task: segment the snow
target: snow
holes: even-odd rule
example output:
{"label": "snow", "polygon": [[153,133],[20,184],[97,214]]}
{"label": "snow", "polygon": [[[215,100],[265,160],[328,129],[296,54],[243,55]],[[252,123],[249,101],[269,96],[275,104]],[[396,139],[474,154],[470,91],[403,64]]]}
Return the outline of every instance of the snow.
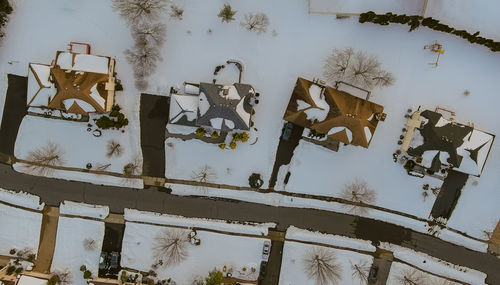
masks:
{"label": "snow", "polygon": [[63,52],[58,55],[56,65],[59,65],[60,68],[65,70],[69,70],[72,69],[73,63],[73,54],[68,52]]}
{"label": "snow", "polygon": [[324,248],[333,251],[336,258],[336,262],[340,267],[341,280],[339,284],[346,285],[360,285],[360,280],[352,278],[352,273],[351,264],[363,264],[366,266],[370,266],[373,261],[373,256],[362,254],[352,251],[336,249],[301,243],[286,241],[284,245],[279,285],[312,285],[317,284],[313,279],[309,279],[304,270],[304,264],[303,260],[307,253],[315,247]]}
{"label": "snow", "polygon": [[124,217],[126,221],[152,223],[164,225],[203,228],[208,228],[222,231],[245,234],[262,235],[268,235],[268,227],[274,227],[275,223],[255,224],[250,223],[244,224],[240,224],[236,222],[229,222],[225,221],[195,218],[188,218],[179,216],[149,212],[126,208],[124,211]]}
{"label": "snow", "polygon": [[61,214],[71,215],[101,219],[105,219],[109,214],[109,207],[107,206],[94,205],[88,204],[69,201],[63,201],[60,205],[59,209]]}
{"label": "snow", "polygon": [[105,109],[105,100],[99,93],[97,89],[97,84],[95,84],[90,90],[90,95],[93,100],[97,103],[104,109]]}
{"label": "snow", "polygon": [[500,27],[497,16],[495,16],[499,10],[497,0],[482,0],[479,6],[477,2],[464,0],[429,0],[425,14],[426,17],[431,17],[439,20],[443,23],[451,26],[458,30],[464,29],[473,35],[477,30],[481,32],[481,36],[499,41],[500,39]]}
{"label": "snow", "polygon": [[11,254],[8,252],[12,249],[21,250],[28,249],[36,254],[38,250],[41,226],[42,218],[42,213],[36,212],[28,211],[13,207],[8,206],[0,203],[0,226],[2,234],[0,236],[0,255],[11,256],[16,256],[15,254]]}
{"label": "snow", "polygon": [[376,0],[378,1],[367,0],[309,0],[309,9],[311,13],[351,13],[358,14],[370,11],[384,14],[388,12],[399,14],[418,15],[422,14],[424,4],[424,0],[401,1],[402,0]]}
{"label": "snow", "polygon": [[199,95],[199,87],[197,87],[193,85],[189,84],[186,84],[184,85],[185,91],[186,94]]}
{"label": "snow", "polygon": [[[197,229],[197,236],[202,243],[198,246],[187,244],[187,258],[178,265],[167,266],[160,266],[155,270],[158,275],[158,279],[166,279],[170,278],[178,284],[191,284],[192,280],[197,276],[205,277],[215,267],[221,270],[225,266],[228,268],[233,268],[233,277],[237,277],[249,280],[256,280],[258,276],[259,267],[262,255],[263,242],[268,239],[233,235],[221,234]],[[154,255],[155,237],[167,230],[180,230],[170,227],[126,222],[125,232],[124,232],[121,262],[121,266],[142,271],[149,271],[156,262],[156,258]],[[251,273],[251,268],[255,268],[255,272]],[[202,223],[201,227],[207,223]],[[242,270],[246,267],[246,271]]]}
{"label": "snow", "polygon": [[370,241],[346,237],[344,236],[330,234],[326,234],[319,232],[313,232],[295,227],[291,226],[287,229],[285,239],[290,240],[312,242],[316,242],[329,245],[370,252],[375,252],[376,247],[372,245]]}
{"label": "snow", "polygon": [[367,140],[368,144],[370,142],[372,135],[372,133],[370,129],[368,128],[370,127],[365,126],[364,128],[365,136]]}
{"label": "snow", "polygon": [[49,81],[50,73],[50,66],[42,64],[30,64],[31,67],[34,71],[40,81],[41,85],[44,87],[49,87],[53,85],[52,82]]}
{"label": "snow", "polygon": [[[463,266],[455,265],[430,256],[424,253],[414,251],[407,248],[383,242],[379,247],[386,250],[392,251],[395,259],[411,264],[423,270],[442,276],[458,280],[471,284],[485,284],[484,281],[486,277],[486,274]],[[391,268],[390,276],[395,274]],[[388,282],[388,284],[396,284],[394,283]]]}
{"label": "snow", "polygon": [[200,92],[199,98],[199,102],[198,107],[200,114],[200,116],[202,116],[208,111],[210,107],[210,103],[209,103],[207,98],[205,94],[202,92]]}
{"label": "snow", "polygon": [[43,279],[25,275],[21,275],[17,283],[17,285],[46,285],[47,283],[47,279]]}
{"label": "snow", "polygon": [[[235,86],[231,85],[229,86],[223,86],[219,93],[220,96],[229,100],[240,100],[241,98],[237,91]],[[228,90],[227,93],[229,94],[225,95],[223,94],[224,90]]]}
{"label": "snow", "polygon": [[[319,121],[324,121],[328,114],[330,107],[328,103],[326,102],[325,98],[322,94],[322,88],[319,86],[314,84],[310,86],[309,91],[311,97],[315,105],[315,107],[308,109],[304,111],[306,113],[307,117],[310,121],[318,120]],[[301,103],[298,109],[302,109],[305,105]],[[301,101],[300,99],[296,101]],[[303,102],[306,104],[308,103]]]}
{"label": "snow", "polygon": [[[80,266],[85,265],[88,271],[91,271],[93,277],[97,277],[101,251],[104,235],[105,223],[91,220],[76,218],[59,217],[57,231],[56,243],[51,268],[51,272],[68,270],[72,274],[70,283],[77,285],[86,285],[87,283],[83,276],[83,272],[80,271]],[[91,250],[85,250],[84,245],[85,239],[93,239],[96,243],[95,249]]]}
{"label": "snow", "polygon": [[[460,164],[460,167],[455,170],[475,175],[480,175],[482,171],[490,150],[491,146],[493,142],[494,136],[484,132],[475,129],[464,138],[464,142],[457,150],[457,154],[461,155],[463,158]],[[477,155],[477,162],[473,160],[470,156],[469,150],[473,150],[479,147],[481,147]]]}
{"label": "snow", "polygon": [[2,201],[9,204],[40,211],[44,208],[45,204],[40,202],[40,198],[38,196],[24,192],[20,191],[20,192],[13,191],[0,188],[0,201]]}
{"label": "snow", "polygon": [[244,108],[244,105],[245,99],[242,99],[237,105],[236,107],[236,111],[248,128],[250,125],[250,121],[251,117],[250,113],[246,112]]}
{"label": "snow", "polygon": [[184,115],[188,121],[192,121],[196,120],[197,115],[198,101],[198,96],[186,95],[176,94],[172,94],[170,108],[169,112],[170,122],[174,123],[181,119]]}

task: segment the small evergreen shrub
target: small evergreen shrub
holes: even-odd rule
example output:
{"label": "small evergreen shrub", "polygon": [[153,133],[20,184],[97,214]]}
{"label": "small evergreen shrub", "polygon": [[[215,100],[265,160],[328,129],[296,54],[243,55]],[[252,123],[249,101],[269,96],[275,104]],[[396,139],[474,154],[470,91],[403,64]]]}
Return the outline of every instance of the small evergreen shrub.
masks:
{"label": "small evergreen shrub", "polygon": [[258,189],[261,187],[262,187],[264,181],[262,179],[260,174],[256,173],[252,173],[252,175],[248,178],[250,187]]}

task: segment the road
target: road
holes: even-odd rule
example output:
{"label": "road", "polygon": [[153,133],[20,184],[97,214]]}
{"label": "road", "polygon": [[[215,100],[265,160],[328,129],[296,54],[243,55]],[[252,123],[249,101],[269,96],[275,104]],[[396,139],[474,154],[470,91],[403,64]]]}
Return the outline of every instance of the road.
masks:
{"label": "road", "polygon": [[393,224],[334,212],[312,209],[299,208],[277,207],[254,203],[228,200],[220,200],[198,197],[177,196],[159,191],[154,187],[142,190],[127,188],[95,185],[81,182],[76,182],[32,176],[16,172],[8,165],[0,164],[0,186],[6,189],[21,190],[38,195],[48,205],[57,205],[64,200],[70,200],[95,204],[108,205],[111,212],[123,213],[124,208],[128,208],[193,217],[201,217],[237,221],[276,222],[278,230],[284,230],[291,225],[307,229],[352,237],[357,237],[374,241],[387,241],[399,244],[428,254],[455,264],[466,266],[484,272],[488,275],[487,283],[492,284],[500,284],[500,260],[492,255],[473,251],[465,248],[448,243],[437,238],[424,234],[415,232]]}

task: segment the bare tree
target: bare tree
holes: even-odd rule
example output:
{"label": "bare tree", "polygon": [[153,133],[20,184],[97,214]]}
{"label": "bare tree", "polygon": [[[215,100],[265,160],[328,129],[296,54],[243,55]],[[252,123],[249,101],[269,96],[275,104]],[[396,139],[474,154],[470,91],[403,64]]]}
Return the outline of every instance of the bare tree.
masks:
{"label": "bare tree", "polygon": [[266,32],[269,24],[269,20],[266,14],[262,13],[252,14],[254,13],[250,13],[245,15],[245,20],[241,22],[241,25],[248,30],[251,31],[258,33]]}
{"label": "bare tree", "polygon": [[331,284],[334,285],[339,284],[342,278],[342,269],[340,265],[336,262],[336,257],[334,252],[332,249],[324,247],[312,247],[306,254],[303,259],[304,265],[304,270],[308,277],[315,280],[315,285],[327,285]]}
{"label": "bare tree", "polygon": [[218,17],[222,19],[221,20],[222,22],[226,22],[228,23],[234,20],[234,15],[238,12],[233,10],[230,4],[226,3],[223,7],[219,12]]}
{"label": "bare tree", "polygon": [[196,170],[198,171],[193,171],[192,174],[191,178],[196,181],[198,182],[205,183],[212,183],[215,178],[216,178],[216,173],[210,166],[206,165]]}
{"label": "bare tree", "polygon": [[364,213],[369,209],[359,204],[373,204],[376,200],[377,195],[375,190],[371,189],[365,181],[356,179],[351,182],[345,185],[341,193],[340,194],[340,198],[356,203],[357,204],[345,204],[345,206],[349,208],[349,212],[352,212],[358,214]]}
{"label": "bare tree", "polygon": [[129,63],[132,64],[136,78],[145,78],[152,74],[156,69],[158,61],[162,60],[158,48],[154,46],[145,45],[141,47],[137,46],[132,50],[127,49],[124,52]]}
{"label": "bare tree", "polygon": [[45,175],[50,173],[54,170],[50,167],[57,166],[61,166],[64,162],[63,157],[63,153],[61,149],[57,144],[50,142],[49,141],[46,145],[35,150],[29,152],[26,158],[26,160],[31,162],[35,164],[26,164],[25,167],[30,173],[41,175]]}
{"label": "bare tree", "polygon": [[166,39],[166,25],[162,23],[154,22],[142,22],[132,27],[132,35],[134,39],[136,44],[135,44],[137,49],[142,50],[146,45],[153,48],[157,48],[161,47],[164,43]]}
{"label": "bare tree", "polygon": [[139,22],[154,21],[159,19],[162,13],[166,12],[167,8],[168,0],[113,0],[113,7],[115,11],[119,12],[120,16],[124,18],[128,23],[129,25],[133,25],[139,23]]}
{"label": "bare tree", "polygon": [[139,90],[143,91],[147,89],[149,86],[148,80],[144,77],[140,77],[136,78],[134,83],[136,88]]}
{"label": "bare tree", "polygon": [[417,269],[411,268],[412,269],[408,269],[402,270],[397,274],[395,278],[398,283],[398,284],[405,285],[425,285],[429,284],[429,275],[425,274]]}
{"label": "bare tree", "polygon": [[203,285],[205,284],[204,279],[202,276],[197,275],[197,276],[192,277],[192,280],[190,284],[193,285]]}
{"label": "bare tree", "polygon": [[123,172],[125,176],[131,176],[140,175],[141,168],[142,162],[142,158],[141,160],[140,156],[136,156],[136,158],[132,161],[125,165],[123,169]]}
{"label": "bare tree", "polygon": [[370,268],[370,267],[367,262],[363,261],[360,262],[355,264],[351,263],[352,277],[353,280],[357,279],[358,281],[359,279],[360,284],[367,284],[368,280],[368,276]]}
{"label": "bare tree", "polygon": [[173,3],[170,7],[170,10],[169,15],[171,19],[182,20],[184,11],[185,10],[181,8],[174,4]]}
{"label": "bare tree", "polygon": [[91,238],[87,238],[83,240],[83,245],[84,249],[88,251],[92,251],[96,249],[97,249],[97,241]]}
{"label": "bare tree", "polygon": [[361,51],[356,52],[351,48],[346,48],[342,50],[334,49],[331,55],[326,58],[323,73],[326,80],[331,84],[333,84],[337,81],[345,81],[351,84],[368,88],[379,86],[385,87],[393,84],[395,80],[391,73],[380,68],[381,64],[375,56],[367,54]]}
{"label": "bare tree", "polygon": [[69,285],[73,283],[72,279],[72,275],[71,271],[67,268],[63,268],[65,269],[56,269],[53,273],[53,274],[58,276],[59,281],[58,282],[59,285]]}
{"label": "bare tree", "polygon": [[153,247],[153,251],[156,259],[161,264],[168,267],[168,266],[175,265],[180,263],[186,259],[188,255],[187,247],[189,243],[188,236],[189,231],[180,229],[166,229],[158,234],[155,238],[155,243]]}
{"label": "bare tree", "polygon": [[117,156],[117,157],[121,156],[123,152],[123,148],[121,146],[117,141],[113,140],[109,140],[107,146],[107,152],[106,156],[109,158],[114,157],[112,156]]}
{"label": "bare tree", "polygon": [[330,81],[328,82],[334,83],[335,81],[343,79],[349,67],[354,54],[354,49],[350,47],[342,50],[334,49],[331,55],[326,58],[324,68],[324,74],[325,80]]}

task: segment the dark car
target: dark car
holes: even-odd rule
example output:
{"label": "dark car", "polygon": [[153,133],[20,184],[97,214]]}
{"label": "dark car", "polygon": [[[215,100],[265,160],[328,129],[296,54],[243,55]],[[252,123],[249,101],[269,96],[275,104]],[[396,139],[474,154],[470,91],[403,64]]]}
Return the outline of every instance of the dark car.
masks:
{"label": "dark car", "polygon": [[370,269],[368,277],[368,279],[370,282],[374,282],[377,281],[378,270],[379,270],[378,266],[372,266]]}
{"label": "dark car", "polygon": [[105,252],[101,252],[100,257],[99,269],[103,270],[107,268],[108,266],[109,260],[108,262],[109,257],[107,253]]}
{"label": "dark car", "polygon": [[283,129],[282,138],[283,140],[288,141],[292,133],[293,127],[294,125],[292,123],[288,122],[286,123],[285,124]]}
{"label": "dark car", "polygon": [[267,261],[262,261],[260,265],[259,278],[260,279],[264,279],[265,273],[266,275],[267,267]]}
{"label": "dark car", "polygon": [[119,265],[120,254],[117,252],[111,252],[110,257],[109,268],[112,269],[118,269]]}

